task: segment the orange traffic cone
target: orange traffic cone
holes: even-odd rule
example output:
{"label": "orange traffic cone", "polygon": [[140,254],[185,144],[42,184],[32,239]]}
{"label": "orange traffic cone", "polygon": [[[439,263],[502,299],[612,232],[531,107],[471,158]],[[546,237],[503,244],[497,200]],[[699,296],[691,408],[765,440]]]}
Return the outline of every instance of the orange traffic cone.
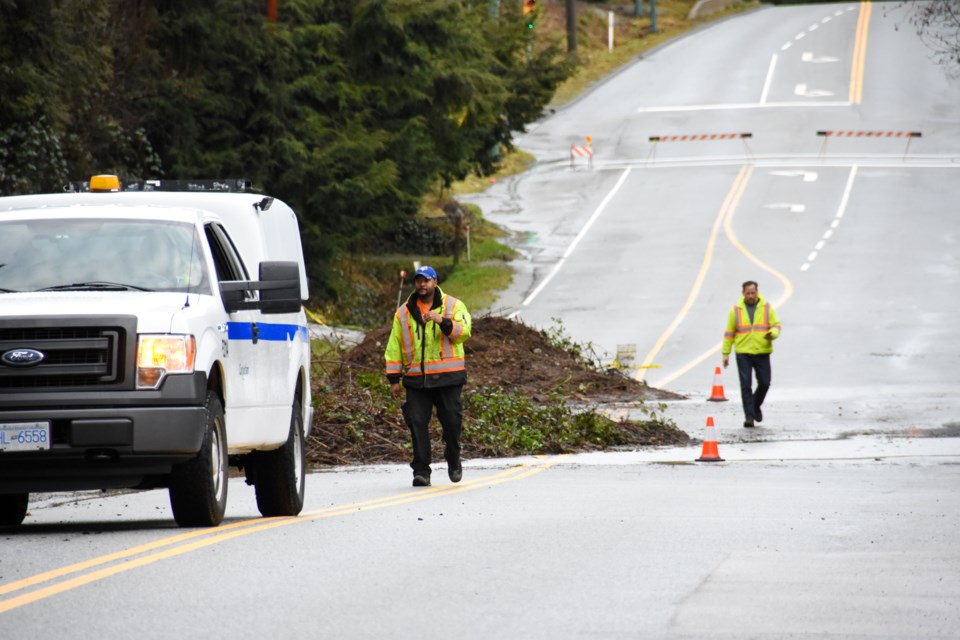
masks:
{"label": "orange traffic cone", "polygon": [[718,365],[715,370],[714,382],[712,387],[711,396],[708,400],[716,402],[723,401],[728,401],[725,397],[721,377],[721,369]]}
{"label": "orange traffic cone", "polygon": [[719,455],[716,437],[714,429],[714,421],[712,417],[708,417],[706,421],[706,428],[703,443],[701,457],[695,460],[698,461],[710,462],[725,461]]}

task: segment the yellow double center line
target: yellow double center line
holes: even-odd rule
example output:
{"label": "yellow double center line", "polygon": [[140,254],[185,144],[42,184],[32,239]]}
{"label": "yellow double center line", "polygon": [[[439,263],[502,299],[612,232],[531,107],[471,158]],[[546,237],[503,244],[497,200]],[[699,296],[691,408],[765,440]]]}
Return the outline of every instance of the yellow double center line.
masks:
{"label": "yellow double center line", "polygon": [[865,63],[869,24],[873,4],[869,2],[861,2],[851,69],[851,80],[849,94],[849,100],[851,104],[858,104],[862,103]]}
{"label": "yellow double center line", "polygon": [[[738,240],[733,231],[732,221],[753,170],[753,166],[745,165],[740,169],[726,197],[714,223],[700,269],[685,304],[668,328],[664,332],[644,360],[643,364],[647,365],[652,362],[667,341],[688,314],[698,296],[707,273],[711,265],[714,248],[721,226],[730,243],[741,253],[763,270],[773,275],[783,284],[784,293],[773,305],[779,309],[793,294],[794,288],[790,280],[782,273],[759,259]],[[655,388],[663,388],[721,350],[722,342],[719,342],[676,371],[654,384]],[[638,380],[643,378],[646,368],[641,368],[637,376]]]}
{"label": "yellow double center line", "polygon": [[[781,307],[793,294],[793,285],[783,274],[761,261],[737,240],[732,229],[732,219],[753,169],[745,166],[741,168],[715,220],[701,265],[693,286],[683,307],[644,359],[635,377],[642,381],[648,368],[689,312],[698,296],[712,259],[715,244],[721,224],[729,240],[737,249],[758,266],[778,278],[784,286],[784,293],[774,306]],[[868,33],[872,6],[870,2],[861,2],[854,47],[849,98],[851,104],[860,104],[862,100]],[[720,350],[720,344],[712,347],[681,368],[653,385],[658,388],[663,388]]]}
{"label": "yellow double center line", "polygon": [[[695,302],[698,296],[710,267],[717,238],[725,219],[731,218],[742,196],[753,170],[752,166],[744,165],[739,171],[722,205],[714,222],[703,258],[692,288],[684,305],[672,322],[662,334],[644,360],[635,377],[639,380],[643,380],[647,368],[654,360],[668,340],[683,321]],[[655,386],[661,388],[677,377],[678,377],[717,350],[716,346],[708,352],[682,370],[672,375],[666,380],[658,382]]]}
{"label": "yellow double center line", "polygon": [[[301,513],[298,517],[261,518],[233,523],[216,528],[191,531],[48,571],[0,586],[0,596],[11,596],[0,600],[0,614],[25,605],[122,573],[236,538],[291,525],[322,519],[349,515],[416,502],[493,486],[530,477],[559,463],[566,455],[540,458],[489,476],[455,484],[439,486],[361,502],[333,506]],[[60,581],[32,590],[28,589],[56,580]]]}

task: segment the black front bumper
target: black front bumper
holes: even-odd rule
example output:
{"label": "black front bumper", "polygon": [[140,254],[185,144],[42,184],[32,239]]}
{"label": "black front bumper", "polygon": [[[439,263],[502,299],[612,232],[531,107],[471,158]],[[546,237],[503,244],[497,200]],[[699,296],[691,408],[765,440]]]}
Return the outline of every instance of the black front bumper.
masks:
{"label": "black front bumper", "polygon": [[201,446],[206,422],[204,406],[207,384],[206,373],[169,376],[158,391],[111,391],[93,392],[5,393],[0,396],[0,423],[47,421],[51,424],[51,444],[49,450],[0,452],[0,493],[10,493],[133,487],[162,486],[173,465],[193,458]]}

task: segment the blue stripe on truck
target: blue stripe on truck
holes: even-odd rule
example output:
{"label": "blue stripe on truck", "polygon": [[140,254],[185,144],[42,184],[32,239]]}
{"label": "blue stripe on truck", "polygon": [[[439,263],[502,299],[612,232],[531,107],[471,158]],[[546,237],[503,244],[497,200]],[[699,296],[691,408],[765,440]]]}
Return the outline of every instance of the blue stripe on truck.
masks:
{"label": "blue stripe on truck", "polygon": [[[309,342],[308,332],[305,326],[290,324],[283,324],[263,323],[257,322],[258,340],[271,341],[291,341],[296,338]],[[252,323],[242,322],[227,322],[227,336],[229,340],[253,340]]]}

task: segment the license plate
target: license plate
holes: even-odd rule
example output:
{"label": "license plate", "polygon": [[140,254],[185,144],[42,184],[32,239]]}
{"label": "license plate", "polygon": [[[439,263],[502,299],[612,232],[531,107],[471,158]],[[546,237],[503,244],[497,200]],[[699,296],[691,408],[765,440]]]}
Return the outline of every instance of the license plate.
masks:
{"label": "license plate", "polygon": [[46,450],[50,449],[50,422],[29,422],[27,423],[0,423],[0,451],[23,451]]}

